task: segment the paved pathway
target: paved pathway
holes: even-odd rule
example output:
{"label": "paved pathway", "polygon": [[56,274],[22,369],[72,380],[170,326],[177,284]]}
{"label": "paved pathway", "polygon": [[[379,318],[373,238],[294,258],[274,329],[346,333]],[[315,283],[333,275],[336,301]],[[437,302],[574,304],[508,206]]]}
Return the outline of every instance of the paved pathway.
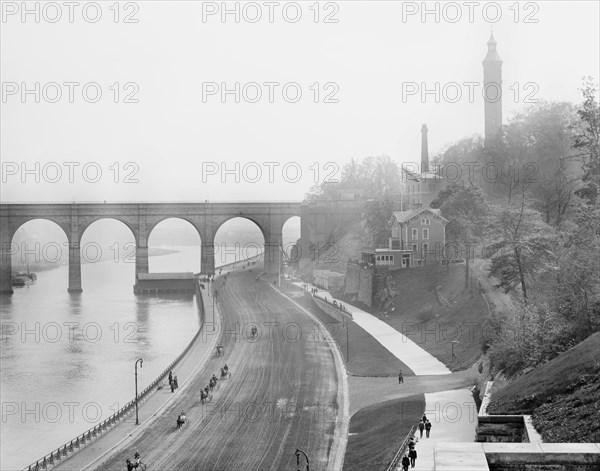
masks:
{"label": "paved pathway", "polygon": [[[432,393],[425,393],[426,406],[425,413],[432,425],[429,439],[424,430],[422,439],[417,429],[417,440],[415,448],[417,452],[416,464],[414,469],[420,471],[432,471],[436,470],[434,456],[437,443],[460,442],[474,442],[477,423],[477,409],[470,389],[461,389]],[[456,462],[457,469],[470,469],[467,462],[462,463]],[[401,466],[396,469],[401,471]]]}
{"label": "paved pathway", "polygon": [[396,377],[371,377],[349,376],[348,381],[350,392],[350,416],[361,409],[384,401],[406,397],[424,393],[429,393],[462,388],[469,388],[473,385],[478,374],[475,364],[471,369],[454,373],[450,375],[416,376],[405,377],[403,384],[399,384]]}
{"label": "paved pathway", "polygon": [[[388,324],[372,315],[356,307],[332,297],[328,291],[319,288],[316,297],[332,302],[343,303],[347,312],[351,313],[354,322],[370,334],[383,346],[397,358],[406,364],[417,376],[424,375],[447,375],[453,373],[442,362],[401,333]],[[295,282],[294,285],[304,288],[306,285],[300,282]],[[313,285],[308,285],[310,290]]]}

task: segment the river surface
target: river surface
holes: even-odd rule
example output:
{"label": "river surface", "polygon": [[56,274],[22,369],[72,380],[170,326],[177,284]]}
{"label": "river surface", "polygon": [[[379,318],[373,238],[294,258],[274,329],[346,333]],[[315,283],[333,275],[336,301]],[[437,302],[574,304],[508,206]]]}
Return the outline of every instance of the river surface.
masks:
{"label": "river surface", "polygon": [[[14,288],[14,295],[0,297],[0,311],[2,327],[0,366],[0,392],[2,412],[0,427],[0,465],[2,470],[20,469],[72,439],[112,414],[135,396],[134,367],[136,359],[143,358],[143,367],[138,369],[138,387],[140,391],[155,379],[186,346],[199,328],[199,310],[194,296],[137,296],[133,294],[135,263],[107,261],[82,264],[82,294],[67,294],[68,266],[63,266],[37,273],[37,282],[22,288]],[[149,258],[150,272],[181,271],[200,272],[200,248],[162,246],[178,252]],[[217,257],[216,266],[235,261],[238,256],[233,249],[226,257]]]}

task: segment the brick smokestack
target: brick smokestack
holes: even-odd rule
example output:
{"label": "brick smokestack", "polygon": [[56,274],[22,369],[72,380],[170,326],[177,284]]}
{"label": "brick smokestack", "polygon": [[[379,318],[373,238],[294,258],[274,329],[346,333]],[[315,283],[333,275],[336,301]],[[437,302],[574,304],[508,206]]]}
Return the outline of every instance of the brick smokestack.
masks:
{"label": "brick smokestack", "polygon": [[428,145],[428,135],[427,137],[428,129],[424,123],[421,130],[422,136],[421,160],[421,173],[427,172],[429,171],[428,162],[429,164]]}

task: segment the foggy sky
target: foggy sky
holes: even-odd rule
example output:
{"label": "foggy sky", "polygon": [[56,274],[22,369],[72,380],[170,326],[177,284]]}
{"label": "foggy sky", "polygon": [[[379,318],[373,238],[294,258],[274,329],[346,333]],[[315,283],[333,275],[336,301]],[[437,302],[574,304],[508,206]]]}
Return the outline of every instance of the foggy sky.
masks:
{"label": "foggy sky", "polygon": [[[517,22],[510,2],[500,2],[502,18],[495,24],[485,20],[482,11],[488,2],[479,2],[470,23],[466,6],[460,1],[462,18],[451,24],[451,8],[439,17],[402,16],[411,2],[335,2],[334,6],[321,2],[319,21],[315,24],[311,2],[301,3],[302,18],[296,23],[286,22],[279,7],[271,24],[267,7],[260,1],[263,17],[256,23],[215,15],[202,18],[203,2],[137,2],[136,23],[123,23],[124,16],[134,10],[121,2],[119,22],[115,22],[109,3],[102,3],[102,18],[96,23],[86,22],[77,8],[70,24],[66,6],[56,24],[28,16],[23,24],[19,13],[2,17],[0,77],[5,91],[8,83],[22,84],[78,82],[73,103],[68,102],[68,88],[61,85],[62,97],[58,103],[34,102],[34,95],[5,95],[1,104],[0,154],[3,166],[2,201],[191,201],[302,200],[310,186],[326,177],[339,178],[342,165],[350,159],[387,154],[398,162],[420,162],[420,125],[428,124],[430,157],[452,142],[477,133],[483,135],[483,100],[479,92],[471,103],[463,86],[463,97],[456,103],[418,95],[402,98],[403,83],[414,82],[432,88],[450,83],[482,82],[482,66],[492,25],[503,65],[503,120],[524,107],[524,97],[535,90],[530,99],[580,101],[581,77],[591,75],[598,81],[599,8],[597,2],[521,2]],[[268,88],[261,86],[263,97],[258,103],[235,103],[232,96],[223,104],[219,95],[202,97],[203,82],[235,84],[278,82],[272,104],[268,100]],[[83,84],[97,82],[103,93],[98,103],[87,103],[80,94]],[[298,103],[287,103],[281,94],[283,84],[298,83],[303,95]],[[38,161],[41,174],[21,176],[21,164],[34,171]],[[319,103],[314,103],[313,83],[320,83]],[[334,89],[337,103],[324,103],[325,96]],[[126,95],[134,90],[137,103],[123,103]],[[337,7],[336,24],[323,21]],[[119,103],[114,103],[113,83],[119,83]],[[72,162],[73,182],[69,182],[69,168],[63,162]],[[224,165],[234,173],[222,176],[220,166]],[[202,175],[206,169],[218,170],[217,175]],[[297,168],[303,177],[294,182]],[[62,168],[60,179],[54,169]],[[134,182],[125,184],[127,174]],[[88,163],[86,176],[81,169]]]}

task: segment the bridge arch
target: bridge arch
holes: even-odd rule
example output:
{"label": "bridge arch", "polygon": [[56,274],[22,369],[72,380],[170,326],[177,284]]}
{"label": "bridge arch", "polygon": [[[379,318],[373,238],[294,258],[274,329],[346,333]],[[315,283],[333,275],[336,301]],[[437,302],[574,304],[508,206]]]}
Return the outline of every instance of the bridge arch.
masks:
{"label": "bridge arch", "polygon": [[[201,256],[202,232],[194,222],[188,218],[177,216],[172,217],[164,217],[148,226],[147,246],[149,251],[156,244],[178,246],[194,247],[194,252],[193,259],[184,261],[185,266],[181,266],[181,261],[177,262],[177,266],[166,265],[169,267],[158,271],[191,271],[196,273],[201,271]],[[157,262],[164,267],[164,260],[151,262],[149,257],[149,265]]]}
{"label": "bridge arch", "polygon": [[129,223],[117,217],[105,217],[95,218],[92,222],[86,221],[86,225],[81,227],[79,238],[79,245],[82,264],[82,282],[85,277],[83,273],[87,271],[84,266],[110,260],[116,264],[123,264],[119,269],[130,268],[131,273],[135,274],[135,264],[137,246],[136,233]]}
{"label": "bridge arch", "polygon": [[301,240],[301,226],[302,220],[300,216],[296,215],[290,215],[282,219],[282,249],[285,254],[286,261],[295,262],[301,257],[301,247],[297,243],[300,238]]}
{"label": "bridge arch", "polygon": [[106,221],[108,220],[117,221],[121,223],[127,227],[133,236],[134,240],[137,246],[138,240],[138,234],[137,227],[136,223],[129,218],[125,217],[121,217],[117,215],[98,215],[96,216],[80,218],[79,223],[79,228],[78,232],[79,240],[76,242],[81,242],[82,239],[86,231],[93,225],[101,221]]}
{"label": "bridge arch", "polygon": [[[62,226],[50,218],[29,218],[25,221],[16,223],[12,231],[9,250],[8,260],[2,259],[2,264],[11,266],[10,270],[21,271],[26,268],[35,273],[40,268],[57,267],[68,262],[70,244],[68,234]],[[22,239],[20,243],[14,238]]]}
{"label": "bridge arch", "polygon": [[265,230],[254,218],[246,216],[234,215],[234,216],[226,218],[219,222],[214,233],[214,264],[215,268],[231,263],[234,263],[259,254],[264,251],[265,237]]}

